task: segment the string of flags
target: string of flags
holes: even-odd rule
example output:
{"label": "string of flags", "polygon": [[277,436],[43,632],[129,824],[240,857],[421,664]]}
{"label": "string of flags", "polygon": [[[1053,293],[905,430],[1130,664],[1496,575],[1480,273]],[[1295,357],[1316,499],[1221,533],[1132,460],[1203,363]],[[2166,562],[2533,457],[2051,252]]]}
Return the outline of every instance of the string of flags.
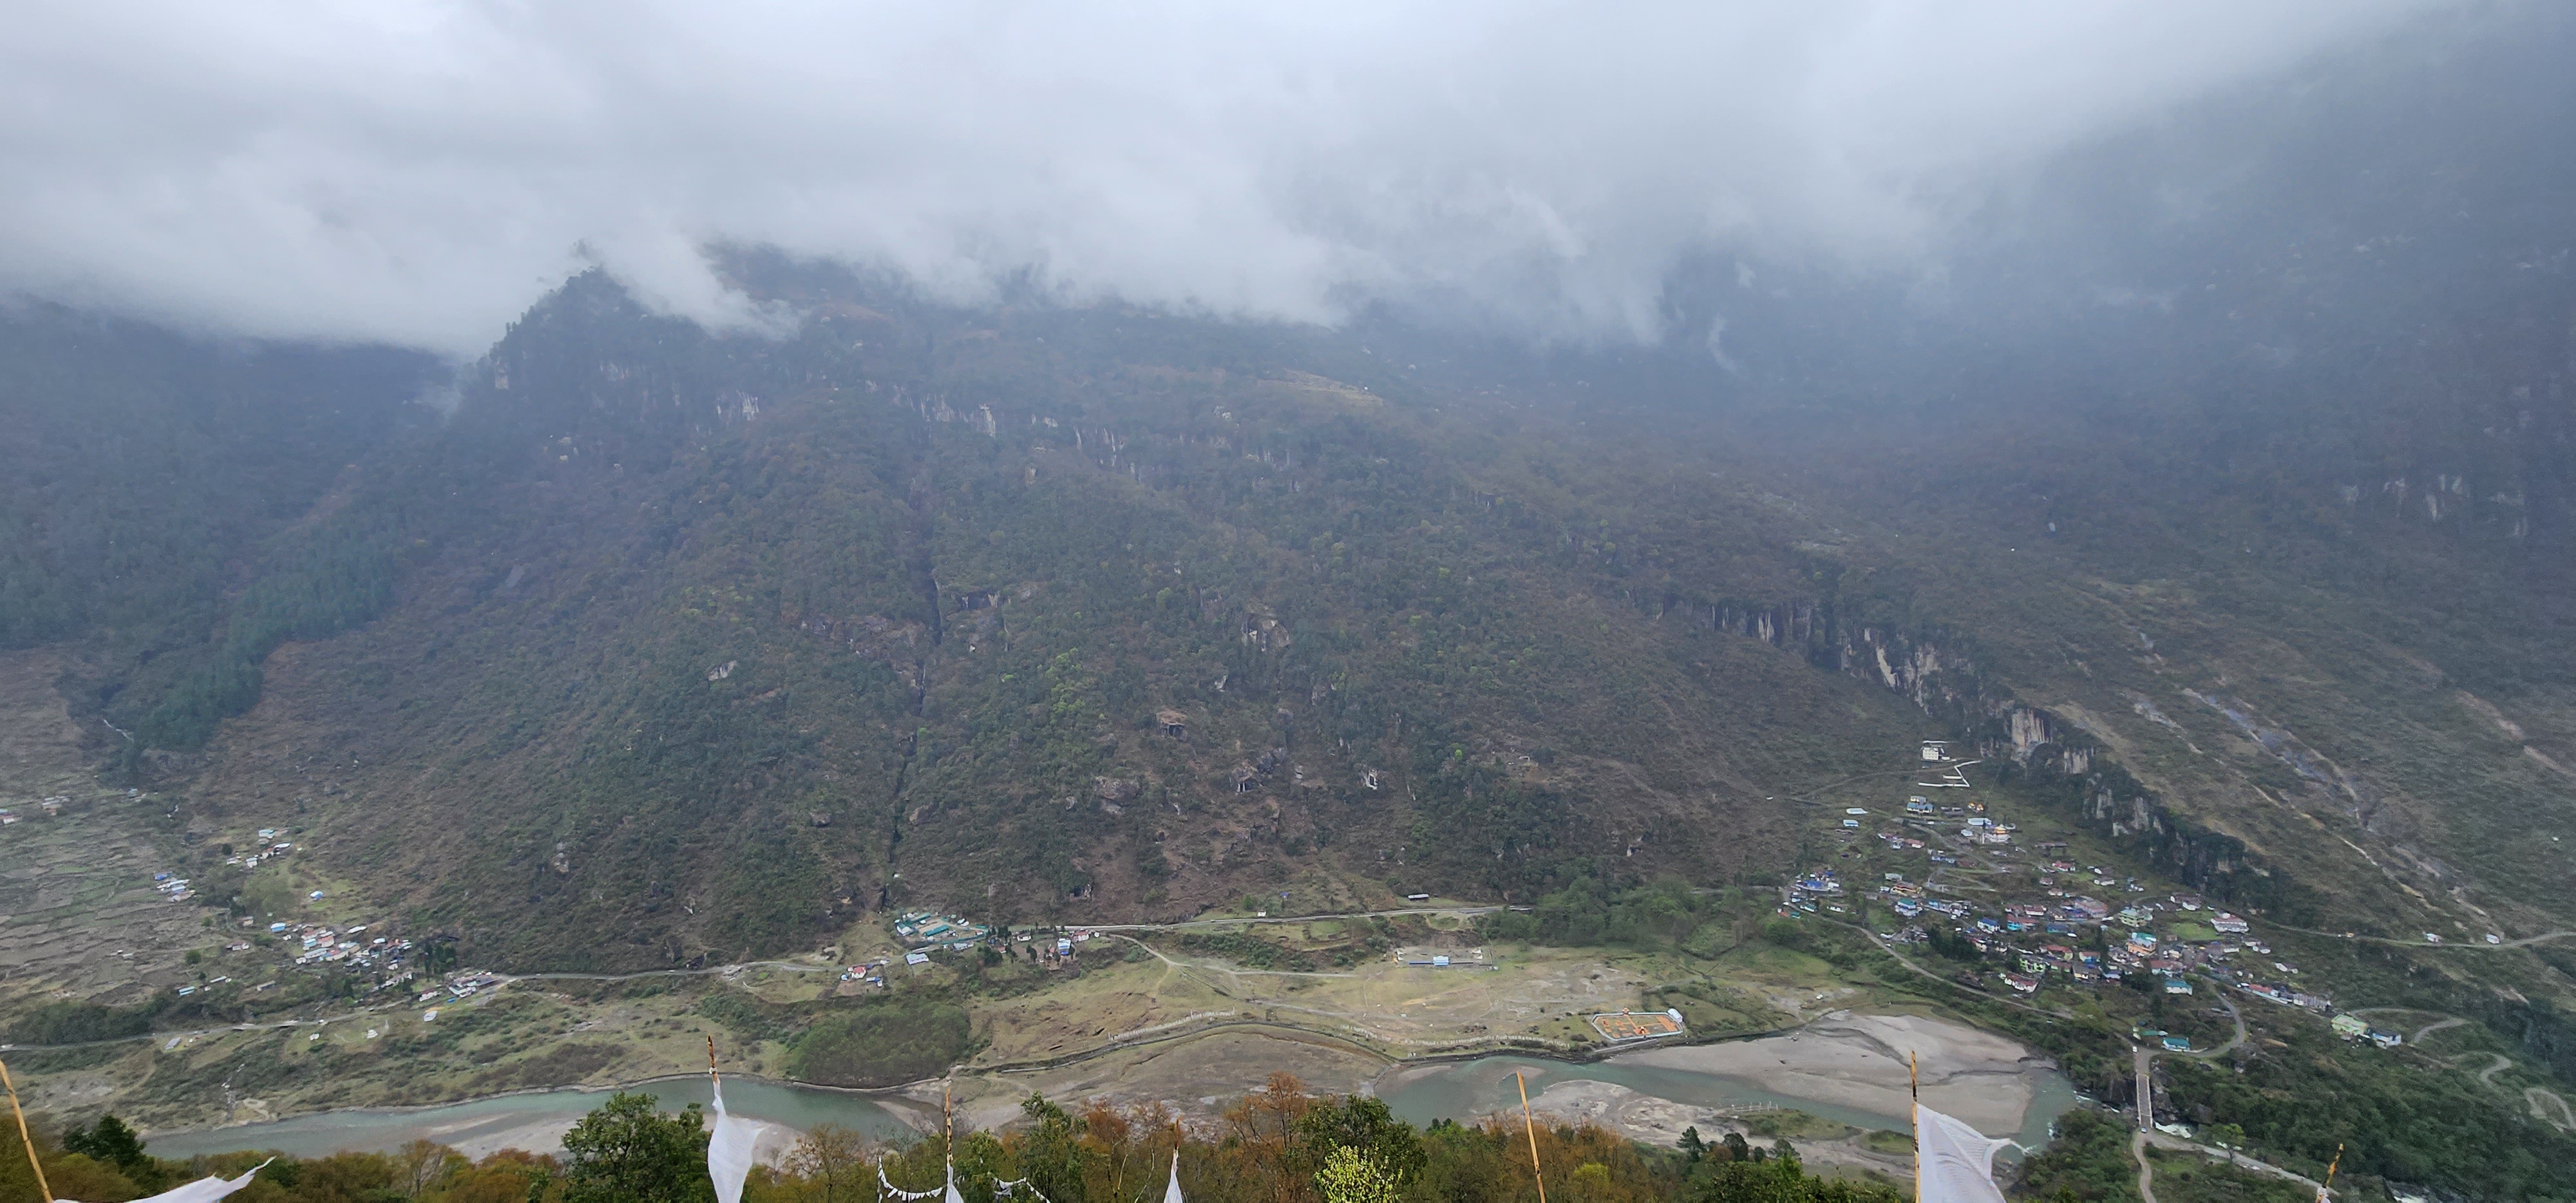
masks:
{"label": "string of flags", "polygon": [[1052,1203],[1052,1201],[1034,1186],[1031,1179],[1025,1177],[1019,1180],[1007,1181],[997,1179],[995,1185],[995,1197],[1009,1199],[1017,1197],[1016,1192],[1024,1190],[1041,1203]]}
{"label": "string of flags", "polygon": [[908,1201],[938,1198],[945,1194],[952,1196],[959,1195],[954,1186],[953,1167],[945,1190],[908,1191],[894,1186],[886,1176],[881,1162],[878,1168],[881,1191],[885,1196]]}
{"label": "string of flags", "polygon": [[[141,1203],[213,1203],[230,1195],[248,1185],[260,1169],[265,1168],[270,1162],[265,1161],[234,1178],[228,1179],[217,1176],[210,1176],[136,1202]],[[54,1203],[76,1203],[72,1200],[57,1199]]]}

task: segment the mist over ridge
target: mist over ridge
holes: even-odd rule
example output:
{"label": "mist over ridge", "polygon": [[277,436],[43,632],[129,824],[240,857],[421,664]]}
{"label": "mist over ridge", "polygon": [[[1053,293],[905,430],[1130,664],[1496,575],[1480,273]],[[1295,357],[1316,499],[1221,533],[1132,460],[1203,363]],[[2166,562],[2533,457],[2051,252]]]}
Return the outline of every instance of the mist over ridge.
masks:
{"label": "mist over ridge", "polygon": [[[2529,27],[2562,34],[2564,22],[2539,6],[2374,0],[2333,6],[2010,5],[1960,12],[1904,3],[1567,13],[1522,4],[1458,10],[1318,5],[1271,11],[1176,6],[1102,14],[981,7],[645,11],[427,4],[351,16],[280,4],[222,15],[141,3],[45,14],[1,53],[16,114],[0,135],[22,182],[0,205],[0,287],[240,335],[396,342],[471,357],[544,290],[587,263],[604,264],[655,306],[725,327],[775,323],[709,272],[708,246],[750,244],[892,271],[951,301],[989,300],[1009,280],[1072,303],[1109,298],[1217,316],[1333,322],[1382,303],[1522,336],[1649,343],[1677,333],[1669,287],[1709,259],[1719,280],[1774,265],[1937,292],[1983,245],[2049,219],[2048,170],[2223,99],[2419,88],[2446,45],[2510,43]],[[2087,170],[2126,181],[2161,221],[2219,204],[2266,132],[2229,147],[2187,146]]]}

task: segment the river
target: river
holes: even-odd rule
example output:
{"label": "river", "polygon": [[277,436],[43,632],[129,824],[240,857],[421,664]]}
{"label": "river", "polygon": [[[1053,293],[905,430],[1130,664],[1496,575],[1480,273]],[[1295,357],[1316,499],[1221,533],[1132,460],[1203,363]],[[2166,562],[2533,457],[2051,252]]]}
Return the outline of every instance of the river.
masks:
{"label": "river", "polygon": [[[1626,1087],[1645,1095],[1703,1107],[1771,1106],[1798,1110],[1857,1128],[1910,1132],[1910,1117],[1780,1093],[1736,1076],[1609,1061],[1575,1064],[1522,1056],[1493,1056],[1432,1067],[1393,1070],[1379,1082],[1378,1094],[1398,1116],[1420,1126],[1439,1119],[1518,1111],[1520,1096],[1514,1073],[1525,1074],[1528,1095],[1536,1099],[1551,1085],[1572,1081],[1598,1081]],[[2015,1140],[2034,1149],[2046,1145],[2056,1119],[2080,1103],[2071,1083],[2059,1073],[2032,1074],[2034,1089]],[[2004,1160],[2018,1159],[2019,1153],[2006,1149]]]}
{"label": "river", "polygon": [[[500,1147],[526,1147],[554,1151],[564,1130],[607,1100],[612,1092],[567,1089],[493,1097],[446,1105],[404,1109],[335,1111],[265,1123],[151,1134],[150,1152],[166,1158],[249,1149],[273,1150],[307,1158],[342,1151],[388,1150],[418,1139],[434,1140],[478,1156]],[[743,1078],[727,1079],[727,1102],[730,1113],[800,1131],[830,1122],[878,1139],[896,1138],[909,1131],[894,1113],[865,1094]],[[652,1094],[666,1110],[710,1102],[712,1088],[702,1076],[657,1081],[630,1088]]]}
{"label": "river", "polygon": [[[312,1157],[339,1151],[387,1150],[421,1138],[448,1144],[479,1156],[499,1147],[552,1147],[571,1124],[606,1101],[609,1092],[567,1089],[509,1095],[423,1108],[336,1111],[266,1123],[151,1134],[151,1152],[171,1158],[255,1148]],[[1514,1072],[1525,1073],[1533,1098],[1560,1081],[1600,1081],[1681,1103],[1713,1107],[1764,1105],[1793,1108],[1856,1127],[1905,1131],[1908,1118],[1775,1092],[1735,1076],[1606,1061],[1579,1065],[1520,1056],[1494,1056],[1465,1061],[1390,1069],[1377,1086],[1392,1111],[1415,1124],[1517,1109]],[[910,1132],[897,1116],[869,1095],[737,1077],[728,1081],[728,1106],[736,1114],[799,1131],[830,1122],[881,1140],[899,1138]],[[2078,1102],[2066,1078],[2052,1073],[2041,1076],[2017,1138],[2032,1148],[2047,1143],[2053,1121]],[[710,1099],[706,1080],[689,1076],[640,1086],[669,1110]]]}

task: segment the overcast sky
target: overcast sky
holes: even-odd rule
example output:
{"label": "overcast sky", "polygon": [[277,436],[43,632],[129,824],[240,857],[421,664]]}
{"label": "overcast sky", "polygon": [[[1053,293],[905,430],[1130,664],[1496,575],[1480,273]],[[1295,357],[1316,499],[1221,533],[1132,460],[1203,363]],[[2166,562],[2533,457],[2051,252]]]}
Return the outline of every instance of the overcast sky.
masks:
{"label": "overcast sky", "polygon": [[588,3],[89,3],[18,6],[0,54],[0,287],[255,335],[390,340],[471,356],[590,253],[662,306],[718,322],[740,313],[707,272],[699,248],[722,238],[896,268],[965,299],[996,274],[1033,264],[1070,298],[1108,296],[1234,315],[1330,320],[1362,297],[1442,292],[1541,334],[1651,338],[1659,283],[1679,255],[1709,249],[1897,268],[1937,261],[1945,228],[1995,186],[2057,151],[2158,118],[2178,106],[2454,12],[2439,0],[2036,0],[1963,4],[1921,0],[1673,5],[1355,4]]}

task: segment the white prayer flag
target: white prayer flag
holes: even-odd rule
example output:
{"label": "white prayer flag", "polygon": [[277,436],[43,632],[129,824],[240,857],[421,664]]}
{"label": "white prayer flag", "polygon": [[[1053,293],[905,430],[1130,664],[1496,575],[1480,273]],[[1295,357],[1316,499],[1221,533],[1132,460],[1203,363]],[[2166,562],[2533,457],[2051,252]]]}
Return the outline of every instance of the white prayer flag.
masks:
{"label": "white prayer flag", "polygon": [[[882,1163],[878,1167],[880,1176],[881,1190],[884,1195],[903,1200],[911,1201],[943,1197],[943,1190],[934,1190],[914,1192],[894,1187],[885,1175]],[[956,1195],[952,1165],[949,1172],[949,1179],[945,1194],[952,1196]]]}
{"label": "white prayer flag", "polygon": [[2015,1142],[1990,1138],[1968,1124],[1918,1104],[1914,1107],[1918,1203],[2005,1203],[2004,1195],[1993,1179],[1991,1163],[1994,1153]]}
{"label": "white prayer flag", "polygon": [[[137,1202],[142,1203],[213,1203],[241,1189],[250,1183],[258,1170],[270,1163],[264,1161],[233,1180],[210,1176]],[[57,1203],[75,1203],[70,1200],[58,1200]]]}
{"label": "white prayer flag", "polygon": [[1169,1180],[1166,1193],[1164,1197],[1164,1203],[1186,1203],[1177,1179],[1178,1153],[1176,1149],[1173,1155]]}
{"label": "white prayer flag", "polygon": [[708,1168],[719,1203],[739,1203],[749,1171],[753,1164],[757,1133],[752,1122],[728,1115],[722,1095],[720,1081],[715,1083],[713,1104],[714,1122],[708,1149]]}

